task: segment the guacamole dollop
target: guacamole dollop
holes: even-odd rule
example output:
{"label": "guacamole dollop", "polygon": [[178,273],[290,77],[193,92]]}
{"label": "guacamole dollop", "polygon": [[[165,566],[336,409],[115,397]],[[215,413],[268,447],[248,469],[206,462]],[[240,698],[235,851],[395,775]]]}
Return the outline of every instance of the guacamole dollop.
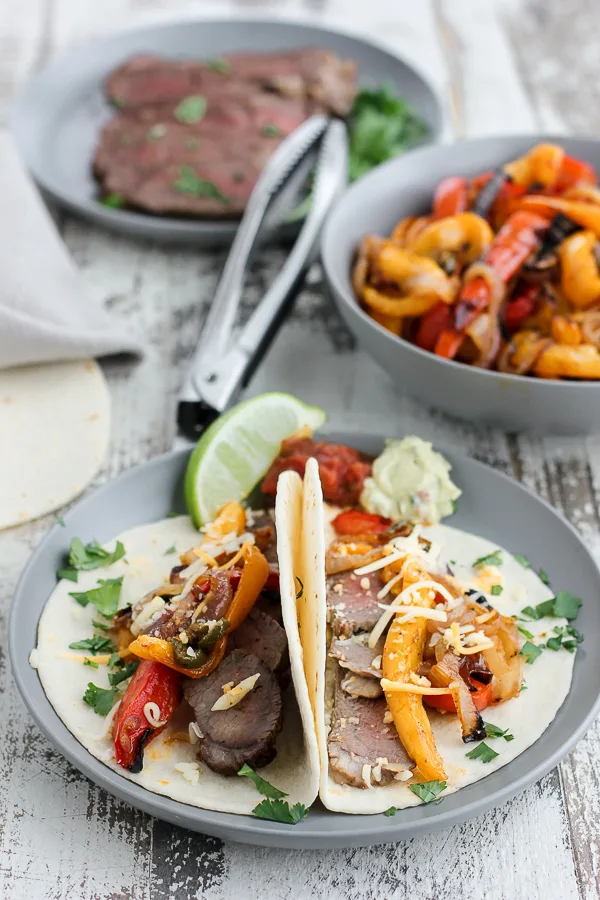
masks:
{"label": "guacamole dollop", "polygon": [[361,505],[370,513],[382,515],[393,520],[415,523],[434,524],[453,513],[456,499],[463,493],[450,479],[451,466],[441,454],[433,450],[432,445],[416,436],[409,436],[403,439],[387,441],[383,452],[373,463],[372,475],[365,480],[360,500]]}

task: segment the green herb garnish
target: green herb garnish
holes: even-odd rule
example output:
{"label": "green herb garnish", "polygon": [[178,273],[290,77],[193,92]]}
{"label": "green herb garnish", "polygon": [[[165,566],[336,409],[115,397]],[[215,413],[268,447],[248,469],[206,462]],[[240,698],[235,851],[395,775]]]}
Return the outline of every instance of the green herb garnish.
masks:
{"label": "green herb garnish", "polygon": [[125,205],[125,198],[123,194],[114,192],[111,192],[101,197],[99,202],[103,205],[110,208],[119,209],[123,208]]}
{"label": "green herb garnish", "polygon": [[179,192],[200,197],[207,197],[218,200],[224,205],[230,204],[228,200],[213,182],[200,179],[194,170],[191,166],[184,165],[180,167],[180,173],[179,177],[172,185],[173,189]]}
{"label": "green herb garnish", "polygon": [[428,803],[434,800],[447,786],[447,782],[435,780],[423,783],[409,785],[410,790],[425,803]]}
{"label": "green herb garnish", "polygon": [[171,547],[166,550],[164,555],[168,555],[176,553],[176,549],[175,545],[172,545]]}
{"label": "green herb garnish", "polygon": [[89,658],[84,658],[83,665],[91,667],[97,669],[99,668],[99,663]]}
{"label": "green herb garnish", "polygon": [[261,134],[266,137],[274,137],[283,136],[283,133],[278,127],[271,123],[268,123],[263,126],[261,130]]}
{"label": "green herb garnish", "polygon": [[186,124],[195,124],[201,121],[206,114],[207,104],[206,98],[201,94],[188,96],[182,100],[173,111],[173,116],[180,122]]}
{"label": "green herb garnish", "polygon": [[565,618],[571,620],[576,618],[583,601],[579,598],[567,591],[559,591],[555,597],[536,605],[535,607],[527,606],[521,612],[533,619],[539,619],[546,616],[551,617]]}
{"label": "green herb garnish", "polygon": [[398,809],[394,806],[392,806],[383,812],[384,816],[390,817],[395,815]]}
{"label": "green herb garnish", "polygon": [[81,606],[86,607],[90,602],[94,605],[100,614],[107,618],[113,617],[117,611],[122,587],[123,575],[118,578],[103,580],[98,580],[98,587],[92,589],[86,592],[70,592],[69,595],[73,597]]}
{"label": "green herb garnish", "polygon": [[105,716],[109,713],[113,706],[118,692],[116,688],[107,689],[103,689],[90,682],[83,696],[83,701],[91,707],[98,715]]}
{"label": "green herb garnish", "polygon": [[65,527],[65,523],[63,517],[58,515],[56,517],[56,523],[62,527]]}
{"label": "green herb garnish", "polygon": [[124,667],[125,663],[123,659],[118,652],[114,652],[111,656],[108,662],[108,667],[113,668],[117,667],[120,668]]}
{"label": "green herb garnish", "polygon": [[501,550],[498,549],[489,554],[479,558],[472,564],[473,568],[490,565],[493,566],[498,566],[502,565],[502,559]]}
{"label": "green herb garnish", "polygon": [[540,569],[538,573],[538,575],[541,581],[547,586],[550,584],[549,576],[548,575],[544,569]]}
{"label": "green herb garnish", "polygon": [[275,787],[256,773],[249,765],[244,764],[238,772],[238,776],[246,776],[252,781],[259,792],[266,797],[275,800],[279,800],[289,795]]}
{"label": "green herb garnish", "polygon": [[517,628],[520,633],[530,640],[534,640],[534,635],[526,629],[519,625],[517,625]]}
{"label": "green herb garnish", "polygon": [[231,71],[231,64],[228,60],[218,57],[208,60],[207,65],[210,69],[216,72],[223,74],[229,74]]}
{"label": "green herb garnish", "polygon": [[86,650],[95,655],[99,653],[112,653],[117,649],[111,638],[95,635],[91,638],[85,639],[68,644],[70,649],[81,650]]}
{"label": "green herb garnish", "polygon": [[109,625],[99,620],[95,619],[92,620],[92,625],[97,629],[104,632],[108,632],[109,628]]}
{"label": "green herb garnish", "polygon": [[502,585],[498,584],[496,584],[491,587],[491,595],[495,596],[499,596],[502,593],[503,589]]}
{"label": "green herb garnish", "polygon": [[556,634],[547,640],[546,647],[552,650],[557,651],[563,648],[572,653],[574,652],[578,644],[583,641],[583,637],[578,630],[571,626],[562,627],[557,625],[553,630]]}
{"label": "green herb garnish", "polygon": [[128,663],[118,671],[110,673],[108,675],[109,682],[113,688],[115,687],[123,681],[131,677],[137,669],[139,664],[139,660],[133,660]]}
{"label": "green herb garnish", "polygon": [[85,571],[107,566],[121,559],[125,554],[125,548],[121,541],[117,541],[114,551],[106,551],[95,539],[86,545],[78,538],[72,538],[68,559],[68,566],[58,569],[57,577],[77,582],[79,571]]}
{"label": "green herb garnish", "polygon": [[541,655],[542,649],[528,640],[521,649],[520,655],[524,657],[527,664],[533,664],[537,658]]}
{"label": "green herb garnish", "polygon": [[493,724],[484,721],[484,726],[486,730],[486,737],[490,739],[503,738],[508,742],[514,740],[514,735],[511,734],[507,728],[503,730]]}
{"label": "green herb garnish", "polygon": [[291,825],[294,825],[307,816],[309,811],[307,807],[300,803],[298,803],[291,807],[287,801],[279,799],[265,799],[252,810],[253,815],[260,818]]}
{"label": "green herb garnish", "polygon": [[531,564],[529,560],[525,556],[518,554],[514,554],[514,558],[522,567],[526,568],[531,568]]}
{"label": "green herb garnish", "polygon": [[484,741],[482,741],[472,750],[466,754],[466,757],[473,760],[479,759],[482,763],[489,763],[500,755]]}

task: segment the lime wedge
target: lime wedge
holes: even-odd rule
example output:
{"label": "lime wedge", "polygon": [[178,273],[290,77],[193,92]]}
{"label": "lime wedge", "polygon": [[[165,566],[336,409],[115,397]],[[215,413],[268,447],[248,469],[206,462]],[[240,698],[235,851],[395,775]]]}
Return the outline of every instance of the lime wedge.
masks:
{"label": "lime wedge", "polygon": [[293,396],[282,393],[266,393],[241,403],[219,417],[202,436],[190,458],[185,477],[185,499],[194,524],[198,527],[213,520],[222,505],[231,500],[240,501],[248,495],[266,472],[279,451],[281,442],[304,426],[316,430],[326,421],[326,414],[322,409],[304,404]]}

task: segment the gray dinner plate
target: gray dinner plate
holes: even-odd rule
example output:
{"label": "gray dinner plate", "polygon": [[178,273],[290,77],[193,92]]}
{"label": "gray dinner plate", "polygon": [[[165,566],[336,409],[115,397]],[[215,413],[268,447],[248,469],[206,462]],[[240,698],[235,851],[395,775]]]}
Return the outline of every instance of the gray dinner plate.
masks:
{"label": "gray dinner plate", "polygon": [[[46,697],[36,671],[29,666],[28,657],[37,642],[37,626],[43,607],[56,583],[56,572],[73,537],[106,541],[126,529],[164,517],[173,510],[185,512],[181,483],[190,451],[185,450],[163,456],[129,471],[76,504],[64,517],[65,527],[55,525],[33,554],[21,578],[12,603],[8,640],[14,677],[25,704],[47,738],[76,767],[98,785],[132,805],[169,822],[226,839],[268,846],[316,849],[362,846],[413,837],[461,822],[509,799],[552,769],[582,737],[598,712],[600,683],[600,572],[574,528],[544,502],[513,480],[480,463],[450,451],[443,451],[453,466],[453,479],[464,491],[452,523],[528,557],[536,568],[545,568],[555,589],[567,589],[585,600],[577,624],[586,639],[577,653],[570,693],[550,726],[530,748],[503,768],[435,804],[423,805],[400,811],[393,817],[337,814],[327,811],[317,801],[307,818],[294,827],[254,818],[199,809],[151,792],[127,780],[89,754],[68,731]],[[347,432],[327,435],[373,454],[381,452],[384,438]]]}
{"label": "gray dinner plate", "polygon": [[600,382],[547,380],[486,370],[444,359],[392,334],[374,321],[359,305],[352,287],[351,270],[355,249],[365,234],[388,235],[401,218],[430,212],[435,187],[445,177],[451,175],[471,176],[494,169],[524,153],[539,141],[558,143],[570,154],[590,162],[600,174],[600,140],[552,135],[529,135],[485,138],[423,148],[378,167],[349,188],[330,214],[322,239],[322,258],[325,278],[340,313],[359,343],[391,377],[401,390],[412,394],[424,403],[466,420],[500,427],[508,431],[525,431],[543,434],[591,434],[600,432]]}
{"label": "gray dinner plate", "polygon": [[20,93],[12,110],[11,124],[20,150],[31,173],[40,187],[54,200],[76,214],[114,231],[131,236],[204,246],[226,244],[232,240],[237,226],[235,221],[178,219],[107,208],[96,201],[98,187],[91,173],[92,158],[103,127],[115,113],[104,96],[103,81],[113,69],[136,53],[153,53],[170,58],[204,59],[235,52],[271,52],[312,46],[330,48],[342,57],[357,60],[360,86],[374,87],[387,82],[423,117],[429,127],[428,141],[437,139],[442,123],[441,106],[431,88],[416,71],[396,56],[362,39],[318,27],[281,21],[237,18],[233,20],[203,20],[160,25],[126,32],[70,49],[35,76]]}

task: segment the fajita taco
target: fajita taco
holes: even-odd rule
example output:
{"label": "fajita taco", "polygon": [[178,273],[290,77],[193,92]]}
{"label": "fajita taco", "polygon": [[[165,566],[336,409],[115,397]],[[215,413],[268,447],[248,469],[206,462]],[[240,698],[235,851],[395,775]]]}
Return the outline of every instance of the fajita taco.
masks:
{"label": "fajita taco", "polygon": [[555,596],[524,557],[515,556],[485,539],[438,522],[451,512],[461,491],[450,481],[450,464],[417,437],[394,442],[374,461],[352,449],[306,439],[286,441],[266,480],[279,476],[279,489],[297,490],[303,473],[303,513],[297,520],[300,565],[296,573],[303,585],[296,601],[303,661],[321,759],[320,798],[327,808],[344,813],[377,813],[412,806],[455,791],[505,765],[534,743],[553,720],[570,688],[576,646],[582,638],[572,625],[581,601],[564,590]]}

